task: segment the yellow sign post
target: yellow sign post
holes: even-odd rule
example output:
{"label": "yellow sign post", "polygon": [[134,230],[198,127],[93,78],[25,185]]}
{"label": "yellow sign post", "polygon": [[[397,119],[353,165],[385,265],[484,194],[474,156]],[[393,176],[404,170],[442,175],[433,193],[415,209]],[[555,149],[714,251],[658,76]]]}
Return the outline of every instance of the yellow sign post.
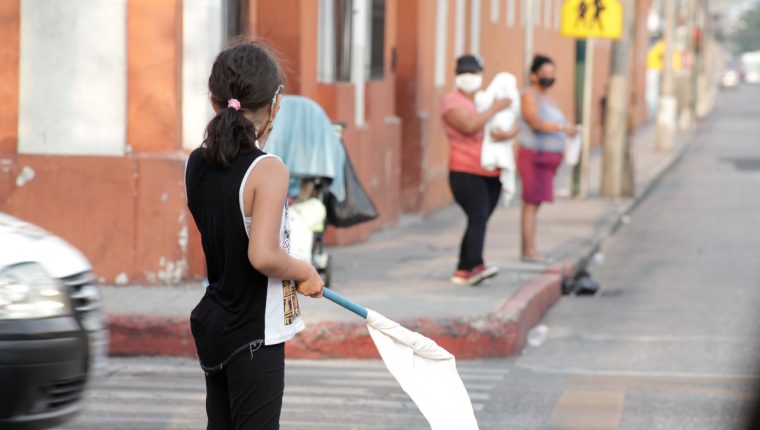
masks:
{"label": "yellow sign post", "polygon": [[593,38],[604,39],[618,39],[622,36],[623,16],[623,8],[619,0],[565,0],[562,6],[562,17],[561,34],[567,37],[583,39]]}
{"label": "yellow sign post", "polygon": [[[660,40],[654,45],[650,49],[647,56],[647,69],[662,71],[664,68],[665,44],[664,40]],[[692,57],[688,51],[677,51],[673,53],[673,59],[672,66],[674,71],[690,70],[692,63]]]}
{"label": "yellow sign post", "polygon": [[574,184],[574,196],[581,198],[587,197],[589,185],[589,172],[592,120],[592,98],[594,39],[618,39],[622,37],[623,23],[623,7],[619,0],[565,0],[562,5],[561,12],[562,17],[561,28],[561,34],[566,37],[581,39],[586,39],[583,102],[582,148],[580,162],[576,168],[579,181]]}

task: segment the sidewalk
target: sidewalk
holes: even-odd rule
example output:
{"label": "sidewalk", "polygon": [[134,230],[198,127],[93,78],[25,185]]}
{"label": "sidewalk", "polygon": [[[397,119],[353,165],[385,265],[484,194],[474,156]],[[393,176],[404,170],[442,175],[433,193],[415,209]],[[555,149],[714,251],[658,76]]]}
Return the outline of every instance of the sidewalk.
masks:
{"label": "sidewalk", "polygon": [[[550,267],[519,262],[519,206],[499,207],[490,221],[485,256],[488,263],[502,268],[499,276],[478,287],[454,286],[447,281],[455,266],[458,247],[465,221],[459,207],[451,206],[423,219],[405,219],[400,227],[374,234],[367,243],[329,249],[334,259],[333,290],[435,340],[461,359],[509,356],[520,351],[526,334],[560,296],[560,277],[585,264],[604,240],[616,230],[626,214],[678,157],[685,147],[681,144],[667,157],[654,151],[654,127],[646,126],[637,133],[634,143],[637,199],[606,200],[598,197],[601,172],[600,150],[592,153],[590,198],[582,202],[561,196],[554,204],[543,206],[539,214],[538,247],[559,263]],[[166,355],[195,356],[187,317],[203,293],[201,284],[168,287],[107,286],[102,289],[111,337],[111,353],[115,355]],[[363,322],[359,318],[326,300],[298,296],[307,329],[287,345],[288,358],[376,358],[377,354]],[[557,190],[569,189],[570,169],[561,169],[557,179]]]}

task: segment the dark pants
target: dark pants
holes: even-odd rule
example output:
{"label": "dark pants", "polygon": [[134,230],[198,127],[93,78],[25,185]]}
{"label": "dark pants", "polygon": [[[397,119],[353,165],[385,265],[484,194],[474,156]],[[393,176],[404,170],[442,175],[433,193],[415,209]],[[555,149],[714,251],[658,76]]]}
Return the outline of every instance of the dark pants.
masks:
{"label": "dark pants", "polygon": [[470,270],[484,263],[483,258],[483,252],[487,222],[496,207],[502,187],[498,177],[488,177],[458,172],[450,172],[449,177],[450,186],[456,202],[463,210],[467,217],[467,227],[461,245],[457,270]]}
{"label": "dark pants", "polygon": [[205,376],[207,393],[206,406],[208,422],[207,430],[239,430],[243,429],[278,430],[284,387],[284,343],[276,345],[263,346],[253,352],[246,350],[239,354],[225,367],[220,372]]}

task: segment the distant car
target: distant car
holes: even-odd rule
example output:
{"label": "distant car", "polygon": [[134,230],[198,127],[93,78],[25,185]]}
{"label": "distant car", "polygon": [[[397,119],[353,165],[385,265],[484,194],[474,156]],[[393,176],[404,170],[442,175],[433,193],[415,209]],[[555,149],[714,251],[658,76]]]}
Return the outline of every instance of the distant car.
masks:
{"label": "distant car", "polygon": [[743,81],[750,84],[756,84],[760,83],[760,51],[756,51],[754,52],[746,52],[741,55],[740,59],[743,72]]}
{"label": "distant car", "polygon": [[753,70],[748,70],[745,72],[744,79],[745,82],[751,84],[759,84],[760,82],[760,69],[751,69]]}
{"label": "distant car", "polygon": [[738,72],[734,70],[727,70],[723,75],[721,80],[721,84],[723,88],[733,89],[737,87],[740,81],[740,77]]}
{"label": "distant car", "polygon": [[61,424],[74,416],[81,408],[84,388],[91,376],[104,370],[107,351],[108,339],[102,315],[100,293],[95,285],[90,264],[79,251],[61,239],[36,226],[0,212],[0,382],[0,429],[42,429]]}

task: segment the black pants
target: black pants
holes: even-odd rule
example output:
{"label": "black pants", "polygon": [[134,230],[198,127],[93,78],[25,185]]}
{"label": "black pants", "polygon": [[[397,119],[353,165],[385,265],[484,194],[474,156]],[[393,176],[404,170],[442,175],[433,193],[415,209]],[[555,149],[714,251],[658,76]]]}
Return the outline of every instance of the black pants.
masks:
{"label": "black pants", "polygon": [[208,422],[207,430],[239,430],[243,429],[260,430],[278,430],[284,387],[284,343],[276,345],[263,346],[253,352],[246,350],[239,354],[225,367],[220,372],[205,376],[207,393],[206,406]]}
{"label": "black pants", "polygon": [[467,217],[467,227],[460,248],[458,270],[470,270],[484,263],[483,258],[483,252],[487,222],[496,207],[501,191],[502,185],[498,177],[488,177],[458,172],[450,172],[449,177],[450,186],[456,202],[463,210]]}

